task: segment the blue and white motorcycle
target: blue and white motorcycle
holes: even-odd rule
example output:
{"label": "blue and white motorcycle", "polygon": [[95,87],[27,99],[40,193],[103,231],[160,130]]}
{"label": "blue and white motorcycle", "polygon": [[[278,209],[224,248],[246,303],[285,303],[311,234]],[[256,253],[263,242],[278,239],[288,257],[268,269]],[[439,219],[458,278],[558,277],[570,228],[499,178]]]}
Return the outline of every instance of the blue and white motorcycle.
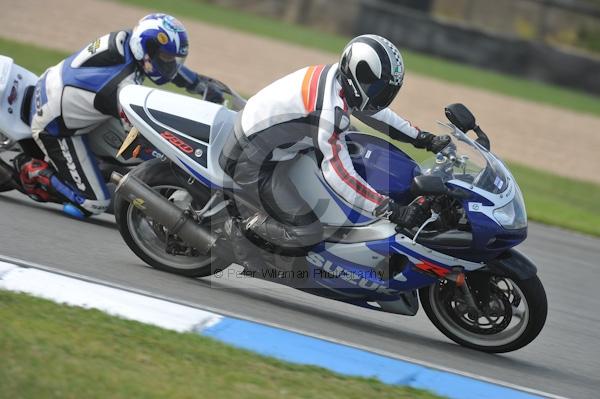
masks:
{"label": "blue and white motorcycle", "polygon": [[[25,153],[33,158],[44,159],[43,154],[33,139],[29,119],[30,110],[34,103],[34,88],[38,80],[38,76],[17,64],[9,57],[0,55],[0,156],[0,192],[9,191],[15,189],[21,191],[19,180],[14,174],[10,163],[4,161],[14,158],[18,153]],[[115,117],[110,119],[93,129],[88,135],[92,151],[96,157],[103,176],[108,181],[111,171],[126,171],[134,165],[141,163],[140,159],[126,159],[121,156],[115,156],[115,150],[121,146],[126,135],[119,121]]]}
{"label": "blue and white motorcycle", "polygon": [[[446,108],[453,143],[433,158],[419,164],[398,148],[382,139],[357,132],[347,134],[347,144],[357,170],[375,189],[404,204],[423,196],[430,205],[431,217],[420,227],[407,230],[353,208],[331,190],[323,179],[312,152],[299,156],[288,171],[299,190],[318,215],[326,230],[326,240],[304,257],[265,256],[265,265],[277,273],[254,276],[290,285],[308,292],[373,310],[415,316],[421,303],[428,317],[441,332],[459,344],[486,352],[509,352],[529,344],[543,329],[547,313],[546,296],[535,265],[513,247],[526,240],[527,218],[523,198],[517,183],[504,163],[489,151],[489,139],[476,124],[473,115],[459,103]],[[143,260],[154,268],[187,276],[208,276],[229,266],[232,261],[225,237],[225,225],[230,213],[248,205],[236,191],[235,185],[219,166],[219,156],[227,135],[231,134],[236,114],[226,108],[199,100],[146,87],[130,86],[121,91],[120,101],[134,127],[123,148],[135,141],[138,134],[166,156],[140,165],[124,176],[113,174],[113,180],[118,183],[115,213],[121,234],[129,247]],[[473,140],[464,133],[473,129],[479,138]]]}

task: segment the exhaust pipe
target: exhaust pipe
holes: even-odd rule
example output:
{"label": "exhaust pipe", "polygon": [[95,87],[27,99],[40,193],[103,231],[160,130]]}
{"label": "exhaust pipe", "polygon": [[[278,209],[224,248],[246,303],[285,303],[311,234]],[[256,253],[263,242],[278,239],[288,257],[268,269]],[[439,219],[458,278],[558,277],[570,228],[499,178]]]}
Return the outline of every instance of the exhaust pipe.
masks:
{"label": "exhaust pipe", "polygon": [[122,196],[129,202],[143,213],[168,229],[170,233],[176,234],[187,243],[195,248],[204,255],[208,254],[212,250],[217,249],[216,244],[218,238],[212,234],[209,230],[197,224],[182,210],[162,196],[138,178],[129,174],[123,176],[115,172],[111,173],[111,181],[117,185],[116,192]]}

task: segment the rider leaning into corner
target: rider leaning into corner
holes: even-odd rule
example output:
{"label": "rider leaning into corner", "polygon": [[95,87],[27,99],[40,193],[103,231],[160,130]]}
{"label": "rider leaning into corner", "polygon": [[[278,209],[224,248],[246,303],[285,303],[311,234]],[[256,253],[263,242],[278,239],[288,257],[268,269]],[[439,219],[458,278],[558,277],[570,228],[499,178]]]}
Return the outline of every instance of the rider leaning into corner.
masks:
{"label": "rider leaning into corner", "polygon": [[437,136],[418,129],[388,108],[403,84],[404,64],[399,50],[387,39],[374,35],[364,35],[355,38],[345,48],[338,64],[312,66],[299,70],[276,81],[253,96],[238,117],[234,131],[226,143],[219,162],[225,171],[262,210],[246,217],[228,227],[236,251],[243,253],[236,257],[247,269],[256,270],[259,259],[250,255],[242,243],[246,233],[253,233],[283,250],[290,249],[300,253],[323,240],[323,228],[314,212],[303,199],[289,179],[285,168],[296,155],[309,148],[315,148],[323,177],[335,192],[353,206],[405,227],[420,226],[427,218],[426,205],[416,201],[406,207],[377,192],[355,171],[344,138],[349,128],[351,115],[394,139],[411,143],[418,148],[424,148],[437,154],[450,142],[449,136]]}
{"label": "rider leaning into corner", "polygon": [[130,84],[141,84],[146,76],[158,86],[170,82],[191,92],[204,95],[207,100],[220,103],[224,100],[217,81],[192,71],[182,65],[188,54],[188,35],[183,25],[174,17],[163,14],[150,14],[140,20],[134,30],[113,32],[101,37],[82,49],[46,71],[37,82],[34,93],[34,104],[31,108],[30,122],[34,139],[45,155],[45,160],[33,159],[23,154],[13,161],[23,187],[31,198],[41,202],[66,203],[65,211],[74,216],[82,217],[105,212],[110,202],[110,195],[99,171],[97,163],[89,148],[86,134],[109,118],[120,118],[125,129],[130,128],[118,101],[118,94],[121,88]]}

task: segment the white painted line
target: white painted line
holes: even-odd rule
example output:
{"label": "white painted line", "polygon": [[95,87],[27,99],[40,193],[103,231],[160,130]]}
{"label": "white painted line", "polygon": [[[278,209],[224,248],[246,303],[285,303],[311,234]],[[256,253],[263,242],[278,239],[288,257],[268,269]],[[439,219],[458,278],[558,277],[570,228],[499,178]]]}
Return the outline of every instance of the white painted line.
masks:
{"label": "white painted line", "polygon": [[[386,351],[307,331],[290,327],[277,323],[246,316],[242,314],[193,303],[150,292],[132,287],[118,284],[66,271],[16,258],[0,255],[0,261],[12,263],[20,266],[33,268],[68,277],[108,287],[116,288],[143,296],[169,302],[191,308],[261,324],[301,334],[307,336],[351,347],[387,357],[412,363],[433,369],[450,373],[517,390],[527,393],[552,399],[569,399],[565,397],[495,379],[464,371],[439,365],[433,363]],[[0,279],[2,276],[2,263],[0,262]]]}
{"label": "white painted line", "polygon": [[74,306],[97,309],[112,315],[180,332],[189,331],[200,326],[206,327],[216,324],[221,320],[222,316],[202,310],[130,292],[120,290],[104,285],[82,281],[82,280],[53,273],[35,268],[10,267],[7,263],[0,262],[0,273],[3,269],[0,280],[0,289],[4,289],[17,292],[24,292],[39,297]]}

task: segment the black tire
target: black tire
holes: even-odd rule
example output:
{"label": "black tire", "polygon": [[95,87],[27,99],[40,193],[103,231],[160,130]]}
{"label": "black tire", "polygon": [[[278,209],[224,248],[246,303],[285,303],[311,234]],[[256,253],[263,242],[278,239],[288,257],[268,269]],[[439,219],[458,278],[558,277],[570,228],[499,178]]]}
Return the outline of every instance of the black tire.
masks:
{"label": "black tire", "polygon": [[5,173],[13,174],[13,179],[9,178],[9,179],[0,184],[0,192],[8,192],[13,190],[16,189],[17,184],[16,181],[17,178],[12,169],[10,165],[1,159],[0,160],[0,168],[4,169],[0,175],[2,175]]}
{"label": "black tire", "polygon": [[[132,228],[129,224],[133,212],[137,212],[141,215],[140,211],[128,202],[117,193],[114,198],[114,209],[116,222],[122,237],[130,249],[141,259],[153,268],[175,274],[190,277],[205,277],[225,268],[228,264],[213,256],[211,258],[199,256],[198,266],[188,264],[184,267],[177,267],[177,260],[182,260],[185,256],[173,256],[173,262],[169,265],[139,245],[130,230]],[[129,172],[143,181],[151,187],[170,186],[176,185],[185,188],[185,183],[190,177],[171,163],[157,159],[145,162]],[[194,189],[194,200],[203,207],[210,197],[210,189],[203,187]]]}
{"label": "black tire", "polygon": [[[452,326],[452,321],[445,320],[438,315],[440,311],[440,307],[432,303],[432,299],[436,296],[432,293],[440,286],[438,284],[420,289],[419,294],[422,306],[431,322],[447,337],[460,345],[481,351],[491,353],[503,353],[513,351],[521,348],[527,345],[535,339],[541,331],[545,323],[547,315],[547,297],[543,286],[537,275],[533,277],[525,280],[514,280],[510,279],[511,283],[516,284],[522,293],[523,296],[529,309],[529,317],[523,330],[509,342],[498,345],[481,345],[457,335],[457,334],[449,329],[448,325]],[[463,329],[464,333],[467,335],[474,333]],[[456,322],[453,327],[457,329],[461,327]],[[488,335],[493,338],[494,335]]]}
{"label": "black tire", "polygon": [[15,189],[13,184],[11,183],[0,184],[0,193],[4,192],[8,192],[13,190]]}

